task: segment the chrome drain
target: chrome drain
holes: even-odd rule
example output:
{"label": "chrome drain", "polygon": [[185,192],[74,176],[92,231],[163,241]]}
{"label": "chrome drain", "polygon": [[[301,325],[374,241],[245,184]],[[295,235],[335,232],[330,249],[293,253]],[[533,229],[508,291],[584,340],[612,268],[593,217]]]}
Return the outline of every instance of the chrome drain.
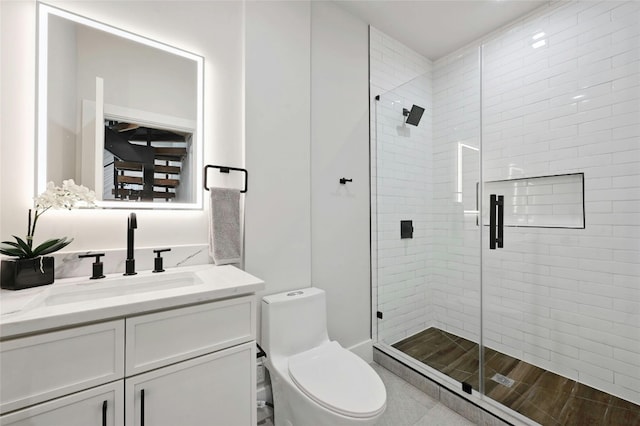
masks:
{"label": "chrome drain", "polygon": [[498,373],[497,373],[490,379],[500,384],[510,388],[515,382],[514,380],[507,377]]}

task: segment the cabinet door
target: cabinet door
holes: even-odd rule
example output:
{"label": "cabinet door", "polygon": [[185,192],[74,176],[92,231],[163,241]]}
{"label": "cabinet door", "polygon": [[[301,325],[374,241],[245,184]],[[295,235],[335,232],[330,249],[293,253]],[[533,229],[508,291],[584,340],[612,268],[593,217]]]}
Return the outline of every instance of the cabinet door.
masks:
{"label": "cabinet door", "polygon": [[0,415],[0,426],[124,426],[123,404],[124,392],[124,382],[119,381],[74,394],[1,416]]}
{"label": "cabinet door", "polygon": [[256,424],[256,389],[255,342],[251,342],[129,378],[125,382],[125,409],[127,426],[201,426],[210,425],[239,426],[251,426]]}

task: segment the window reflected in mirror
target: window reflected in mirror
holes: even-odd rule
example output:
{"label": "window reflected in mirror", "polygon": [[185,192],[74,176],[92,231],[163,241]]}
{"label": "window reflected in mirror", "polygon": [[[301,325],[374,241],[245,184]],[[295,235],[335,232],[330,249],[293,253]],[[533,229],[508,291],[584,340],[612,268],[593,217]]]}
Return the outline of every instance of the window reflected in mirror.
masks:
{"label": "window reflected in mirror", "polygon": [[188,169],[188,158],[191,152],[193,133],[141,125],[139,123],[108,120],[105,123],[105,139],[103,157],[103,199],[118,201],[150,201],[181,202],[188,201],[191,191],[191,184]]}

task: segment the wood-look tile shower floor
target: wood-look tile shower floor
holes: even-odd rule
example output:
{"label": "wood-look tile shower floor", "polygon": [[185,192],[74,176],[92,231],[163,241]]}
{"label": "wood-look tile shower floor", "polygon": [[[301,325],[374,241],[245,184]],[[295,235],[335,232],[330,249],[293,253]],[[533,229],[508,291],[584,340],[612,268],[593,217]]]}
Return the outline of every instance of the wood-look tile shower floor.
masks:
{"label": "wood-look tile shower floor", "polygon": [[[598,390],[491,349],[484,348],[485,371],[485,392],[492,399],[520,413],[545,426],[591,425],[640,426],[640,406]],[[479,349],[476,343],[433,327],[395,343],[393,347],[460,382],[468,382],[475,390],[479,390]],[[504,385],[492,379],[497,373],[513,381],[511,386]]]}

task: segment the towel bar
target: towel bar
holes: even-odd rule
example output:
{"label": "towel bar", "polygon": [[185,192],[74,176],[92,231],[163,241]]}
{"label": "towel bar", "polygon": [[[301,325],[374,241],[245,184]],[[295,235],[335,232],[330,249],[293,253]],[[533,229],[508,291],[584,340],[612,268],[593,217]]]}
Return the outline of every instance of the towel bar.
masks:
{"label": "towel bar", "polygon": [[246,193],[248,188],[248,171],[245,169],[226,166],[210,165],[206,165],[204,168],[204,182],[203,182],[205,190],[209,191],[209,187],[207,185],[207,174],[209,168],[215,168],[220,170],[220,173],[230,173],[230,170],[243,172],[245,176],[244,183],[244,189],[239,192]]}

